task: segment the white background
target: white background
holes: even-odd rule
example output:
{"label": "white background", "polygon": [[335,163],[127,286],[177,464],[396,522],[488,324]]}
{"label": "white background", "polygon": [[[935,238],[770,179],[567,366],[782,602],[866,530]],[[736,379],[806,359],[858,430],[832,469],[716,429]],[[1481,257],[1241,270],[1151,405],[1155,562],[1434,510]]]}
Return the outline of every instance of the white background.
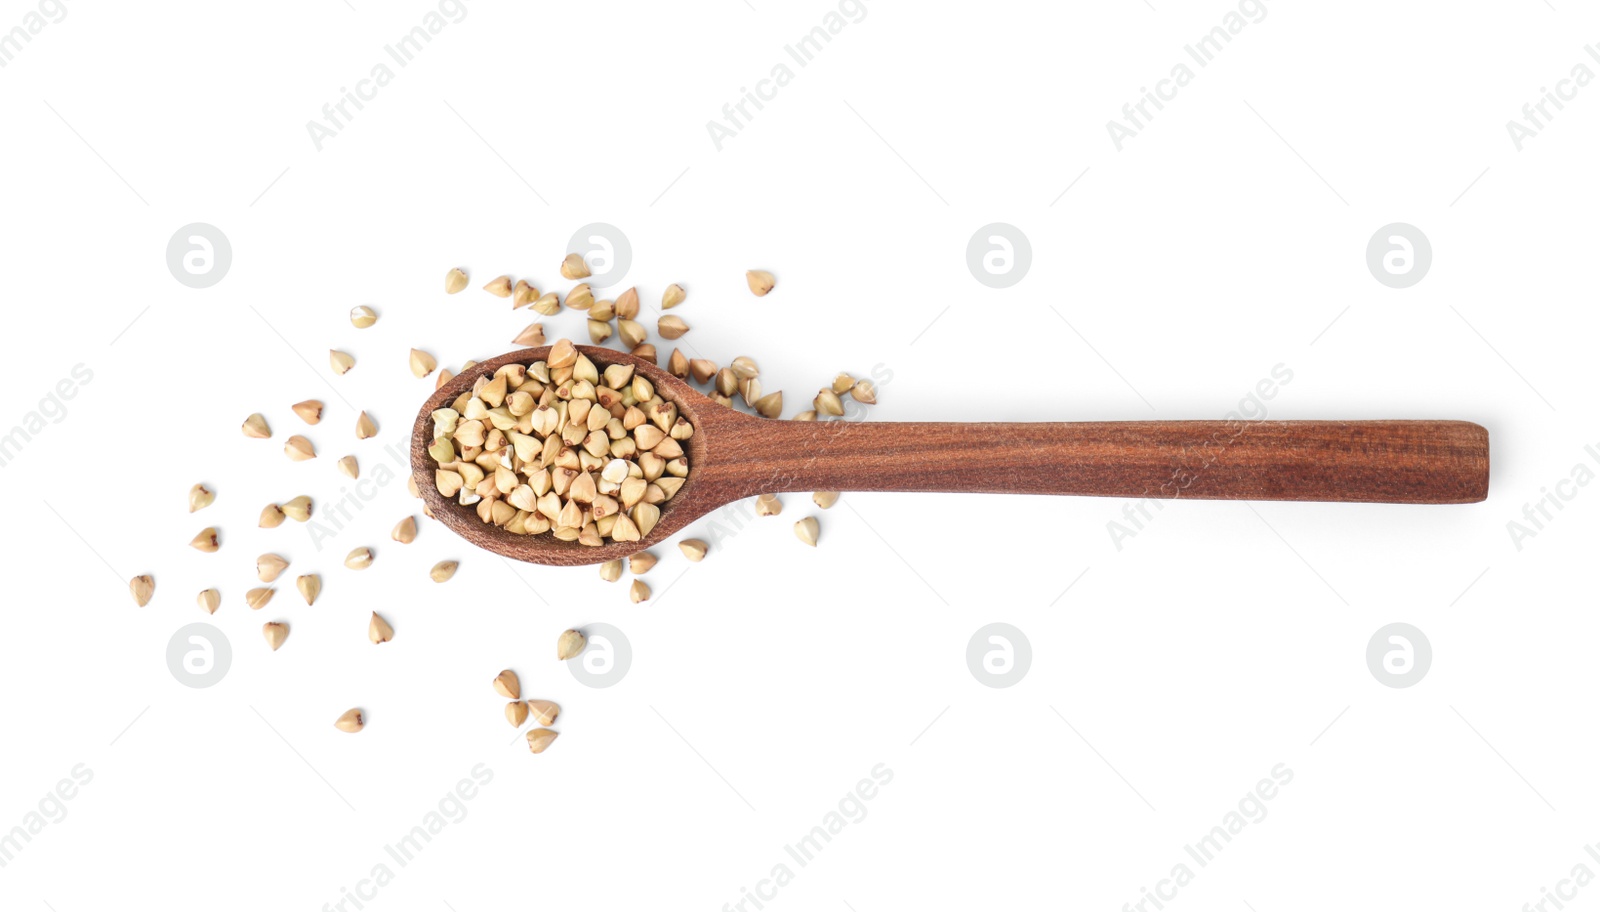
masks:
{"label": "white background", "polygon": [[[1523,907],[1586,861],[1596,813],[1593,545],[1600,494],[1587,487],[1519,551],[1506,528],[1600,443],[1591,401],[1599,88],[1587,88],[1519,153],[1504,124],[1582,61],[1600,18],[1575,2],[1271,4],[1120,153],[1104,127],[1232,8],[1228,3],[871,4],[719,151],[705,128],[834,8],[823,2],[472,4],[319,152],[305,127],[433,8],[426,3],[73,3],[0,70],[5,139],[5,384],[0,430],[19,424],[78,363],[94,377],[0,473],[7,505],[0,830],[19,825],[78,763],[94,777],[0,872],[5,909],[324,909],[386,861],[394,874],[369,909],[724,908],[786,861],[794,872],[769,909],[1124,907],[1186,860],[1196,875],[1173,902],[1183,909]],[[406,349],[425,346],[447,366],[499,353],[530,319],[477,287],[502,272],[564,290],[556,267],[575,228],[600,220],[627,232],[644,301],[681,281],[693,347],[720,363],[748,353],[793,412],[837,371],[893,370],[870,417],[881,420],[1222,418],[1279,363],[1294,374],[1269,405],[1272,418],[1459,417],[1491,429],[1494,467],[1488,502],[1464,506],[1172,504],[1118,549],[1107,530],[1124,506],[1113,500],[848,494],[825,514],[816,551],[792,537],[808,497],[717,542],[702,565],[665,546],[643,606],[592,571],[508,565],[428,523],[409,547],[386,534],[417,506],[397,480],[319,552],[302,525],[256,529],[260,506],[305,492],[325,506],[339,498],[345,452],[374,472],[433,386],[406,371]],[[610,690],[583,688],[552,656],[561,629],[602,620],[626,631],[635,655],[629,676]],[[533,757],[505,722],[489,680],[504,667],[564,709],[555,746]],[[964,250],[977,227],[999,220],[1027,233],[1034,263],[1019,285],[992,291],[969,275]],[[1416,225],[1432,240],[1432,271],[1406,291],[1383,287],[1364,264],[1368,238],[1391,221]],[[233,244],[232,270],[211,289],[184,288],[165,267],[168,238],[192,221],[217,225]],[[207,619],[232,641],[232,670],[211,689],[182,687],[164,660],[174,631]],[[1020,685],[991,690],[967,670],[967,638],[996,620],[1026,632],[1034,663]],[[1434,665],[1416,687],[1386,688],[1366,667],[1368,638],[1397,620],[1427,633]],[[1208,867],[1183,853],[1280,762],[1294,778]],[[880,762],[894,778],[806,868],[783,853]],[[408,867],[384,854],[479,763],[494,777]],[[271,549],[293,560],[267,610],[244,607],[256,555]],[[323,424],[305,430],[287,407],[309,397],[329,403]],[[780,284],[765,300],[744,290],[745,269],[771,268]],[[363,633],[374,608],[394,623],[395,641],[373,648]],[[158,580],[152,604],[136,609],[125,581],[147,571]],[[218,491],[214,507],[190,517],[184,492],[200,480]],[[284,649],[268,652],[258,628],[272,618],[292,624]],[[291,464],[281,441],[302,431],[321,457]],[[291,580],[320,572],[325,594],[307,609]],[[444,271],[461,265],[475,282],[455,298],[441,293]],[[463,562],[455,581],[434,587],[426,569],[444,557]],[[373,330],[352,330],[346,311],[366,302],[382,314]],[[185,547],[209,523],[223,531],[217,555]],[[355,737],[330,724],[352,705],[371,717]],[[237,426],[258,410],[275,438],[247,441]],[[343,553],[375,546],[371,570],[346,571]],[[326,368],[332,346],[358,357],[347,377]],[[570,311],[547,321],[551,337],[583,331]],[[193,601],[208,585],[225,598],[211,619]],[[376,418],[379,438],[355,441],[358,410]],[[36,6],[7,0],[0,30]]]}

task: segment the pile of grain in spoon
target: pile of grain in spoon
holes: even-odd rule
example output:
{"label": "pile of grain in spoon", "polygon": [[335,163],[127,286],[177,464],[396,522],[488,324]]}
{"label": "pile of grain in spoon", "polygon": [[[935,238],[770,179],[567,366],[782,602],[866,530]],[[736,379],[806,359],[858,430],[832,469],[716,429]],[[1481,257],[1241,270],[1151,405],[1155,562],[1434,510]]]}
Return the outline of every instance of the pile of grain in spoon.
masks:
{"label": "pile of grain in spoon", "polygon": [[479,519],[519,535],[548,533],[559,540],[597,547],[605,541],[638,542],[656,526],[662,505],[679,491],[690,469],[682,442],[692,437],[695,428],[630,365],[612,364],[603,371],[564,338],[550,347],[547,359],[502,366],[491,376],[481,376],[449,406],[432,411],[433,439],[427,450],[437,466],[433,482],[440,494],[476,509]]}

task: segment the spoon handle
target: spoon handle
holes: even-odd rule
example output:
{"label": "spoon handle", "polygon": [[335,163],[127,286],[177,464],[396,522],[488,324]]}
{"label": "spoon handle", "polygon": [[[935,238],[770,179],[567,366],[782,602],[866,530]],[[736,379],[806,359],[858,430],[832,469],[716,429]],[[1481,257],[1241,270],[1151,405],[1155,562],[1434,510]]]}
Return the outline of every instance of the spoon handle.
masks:
{"label": "spoon handle", "polygon": [[1442,504],[1479,502],[1488,495],[1488,431],[1468,421],[1166,421],[1055,423],[911,423],[759,421],[718,432],[713,481],[751,494],[806,490],[1015,493],[1128,497]]}

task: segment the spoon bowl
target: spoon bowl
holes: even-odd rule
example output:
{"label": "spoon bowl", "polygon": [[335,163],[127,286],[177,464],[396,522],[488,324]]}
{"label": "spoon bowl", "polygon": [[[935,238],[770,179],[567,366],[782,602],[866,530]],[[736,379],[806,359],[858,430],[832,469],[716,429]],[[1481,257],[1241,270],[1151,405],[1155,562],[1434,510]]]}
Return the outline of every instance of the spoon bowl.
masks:
{"label": "spoon bowl", "polygon": [[652,362],[621,351],[590,346],[574,346],[602,371],[611,364],[633,365],[637,374],[649,379],[663,399],[676,404],[680,415],[696,429],[690,439],[682,441],[690,471],[677,495],[658,505],[661,517],[650,533],[636,542],[606,542],[598,547],[560,540],[548,535],[518,535],[481,521],[474,510],[442,495],[432,481],[437,465],[427,451],[432,435],[432,411],[448,406],[482,376],[489,376],[506,364],[530,364],[547,358],[551,346],[513,351],[478,364],[441,387],[424,403],[415,423],[411,447],[411,461],[418,488],[434,517],[474,545],[509,558],[550,565],[569,566],[598,563],[629,556],[661,542],[708,512],[747,495],[729,495],[712,485],[701,484],[709,474],[699,470],[708,460],[707,441],[729,425],[747,422],[758,425],[763,421],[719,404]]}
{"label": "spoon bowl", "polygon": [[611,348],[575,346],[602,371],[612,364],[632,365],[695,429],[684,445],[689,472],[677,494],[661,504],[658,524],[638,541],[586,545],[545,534],[519,535],[481,521],[474,510],[440,494],[433,481],[437,465],[427,451],[432,435],[432,414],[504,365],[544,360],[550,347],[514,351],[476,365],[437,390],[419,411],[410,448],[417,488],[435,518],[473,544],[506,557],[546,565],[575,566],[624,558],[658,544],[714,510],[755,495],[797,491],[888,491],[1047,494],[1152,498],[1451,504],[1481,502],[1487,495],[1489,468],[1488,431],[1474,423],[1450,420],[1069,422],[1065,423],[790,421],[759,418],[719,404],[652,362]]}

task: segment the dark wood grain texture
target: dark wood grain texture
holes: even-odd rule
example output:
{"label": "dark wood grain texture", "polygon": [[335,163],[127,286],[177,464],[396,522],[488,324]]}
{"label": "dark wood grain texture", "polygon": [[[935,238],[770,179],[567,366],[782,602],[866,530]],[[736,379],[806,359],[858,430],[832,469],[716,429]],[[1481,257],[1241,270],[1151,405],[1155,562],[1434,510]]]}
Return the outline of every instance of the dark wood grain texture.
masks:
{"label": "dark wood grain texture", "polygon": [[432,431],[431,411],[448,405],[477,379],[508,363],[530,363],[545,357],[548,347],[513,352],[475,366],[437,391],[420,410],[413,432],[412,463],[419,489],[435,517],[475,545],[510,558],[552,565],[588,564],[628,556],[669,537],[694,520],[726,504],[757,494],[815,490],[1056,494],[1150,498],[1458,504],[1482,501],[1487,495],[1489,460],[1487,430],[1464,421],[1166,421],[1043,423],[802,422],[757,418],[718,404],[651,363],[615,350],[578,346],[596,364],[632,363],[696,428],[686,447],[691,473],[677,496],[663,504],[659,523],[643,541],[591,547],[546,536],[518,536],[481,522],[473,510],[441,496],[433,484],[435,465],[426,451]]}

